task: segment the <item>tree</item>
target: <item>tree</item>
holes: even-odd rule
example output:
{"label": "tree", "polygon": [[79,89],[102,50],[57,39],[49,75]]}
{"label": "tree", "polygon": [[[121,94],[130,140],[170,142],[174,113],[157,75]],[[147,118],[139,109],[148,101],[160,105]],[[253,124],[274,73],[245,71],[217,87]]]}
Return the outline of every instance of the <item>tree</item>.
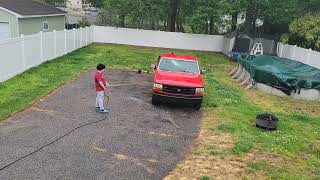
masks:
{"label": "tree", "polygon": [[226,1],[216,0],[198,0],[197,2],[193,4],[193,8],[195,9],[192,14],[188,19],[189,19],[188,23],[191,28],[192,32],[195,33],[214,34],[216,31],[215,24],[216,24],[221,21],[221,19],[226,11],[225,9],[226,7]]}
{"label": "tree", "polygon": [[[228,29],[233,31],[237,28],[239,15],[245,15],[245,23],[239,27],[249,33],[255,33],[258,29],[265,32],[277,33],[288,32],[289,23],[295,19],[304,15],[309,11],[316,12],[320,10],[320,0],[231,0],[86,0],[96,6],[100,7],[104,10],[101,14],[104,18],[108,25],[115,25],[121,27],[125,27],[140,28],[158,30],[158,29],[172,31],[212,34],[216,33],[221,24]],[[256,27],[258,19],[263,22],[263,27]]]}
{"label": "tree", "polygon": [[176,25],[178,14],[180,2],[180,0],[169,0],[168,7],[168,19],[167,21],[168,25],[167,30],[173,32],[177,31],[176,30]]}
{"label": "tree", "polygon": [[320,50],[320,25],[319,27],[320,21],[320,14],[316,15],[307,15],[298,19],[294,20],[289,26],[289,30],[288,43],[297,45],[301,47],[307,48],[311,48],[315,50]]}
{"label": "tree", "polygon": [[120,27],[125,27],[125,25],[126,17],[131,13],[132,9],[132,5],[134,2],[134,0],[130,1],[126,0],[104,0],[103,4],[102,6],[104,10],[111,14],[114,14],[115,16],[115,24]]}

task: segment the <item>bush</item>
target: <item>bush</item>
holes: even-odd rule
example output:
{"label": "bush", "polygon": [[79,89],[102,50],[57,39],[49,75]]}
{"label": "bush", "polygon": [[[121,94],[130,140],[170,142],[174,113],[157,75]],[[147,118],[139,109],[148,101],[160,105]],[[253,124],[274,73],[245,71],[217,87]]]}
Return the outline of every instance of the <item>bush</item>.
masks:
{"label": "bush", "polygon": [[310,14],[295,20],[289,24],[289,33],[287,34],[282,35],[281,40],[282,42],[300,46],[301,47],[305,48],[309,48],[320,51],[320,25],[319,27],[320,21],[320,14],[314,15]]}

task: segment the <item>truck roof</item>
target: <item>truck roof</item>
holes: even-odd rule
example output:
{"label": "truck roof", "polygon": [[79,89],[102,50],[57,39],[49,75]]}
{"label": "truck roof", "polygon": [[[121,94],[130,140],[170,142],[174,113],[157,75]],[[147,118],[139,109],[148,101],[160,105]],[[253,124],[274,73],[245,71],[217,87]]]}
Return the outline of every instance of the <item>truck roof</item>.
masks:
{"label": "truck roof", "polygon": [[161,54],[161,57],[165,58],[176,59],[182,60],[193,61],[197,62],[199,60],[195,57],[191,56],[179,55],[172,53],[170,54]]}

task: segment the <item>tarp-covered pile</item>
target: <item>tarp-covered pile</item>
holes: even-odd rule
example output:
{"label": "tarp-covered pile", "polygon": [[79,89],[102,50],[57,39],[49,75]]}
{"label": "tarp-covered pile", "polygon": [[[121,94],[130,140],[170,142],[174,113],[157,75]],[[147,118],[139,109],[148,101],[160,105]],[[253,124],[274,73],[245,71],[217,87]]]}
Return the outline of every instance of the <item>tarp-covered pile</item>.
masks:
{"label": "tarp-covered pile", "polygon": [[289,95],[293,92],[299,91],[301,89],[316,89],[320,91],[320,69],[310,66],[300,62],[278,57],[266,56],[241,55],[238,59],[238,62],[250,73],[251,77],[254,81],[262,83],[273,87],[281,90]]}

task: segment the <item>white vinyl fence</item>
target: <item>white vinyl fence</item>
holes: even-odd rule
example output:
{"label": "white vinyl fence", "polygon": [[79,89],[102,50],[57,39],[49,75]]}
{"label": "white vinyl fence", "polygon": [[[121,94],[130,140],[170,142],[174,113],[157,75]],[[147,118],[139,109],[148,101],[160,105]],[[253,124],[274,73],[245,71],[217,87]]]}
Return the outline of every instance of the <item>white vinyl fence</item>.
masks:
{"label": "white vinyl fence", "polygon": [[47,32],[45,33],[41,32],[37,34],[29,35],[11,39],[0,42],[0,82],[6,81],[17,74],[21,73],[30,68],[38,65],[42,63],[64,55],[89,44],[93,43],[93,27],[88,27],[84,28],[70,30]]}
{"label": "white vinyl fence", "polygon": [[229,53],[231,51],[232,51],[235,40],[235,38],[226,38],[225,36],[223,44],[223,48],[222,53],[226,55],[227,57]]}
{"label": "white vinyl fence", "polygon": [[136,29],[122,28],[95,26],[93,35],[94,33],[93,42],[105,43],[122,44],[138,46],[169,48],[177,49],[194,50],[205,51],[222,52],[223,48],[224,40],[224,36],[218,35],[208,35],[194,34],[182,33],[170,32],[156,31]]}
{"label": "white vinyl fence", "polygon": [[[140,46],[167,48],[206,51],[217,52],[221,52],[227,55],[232,49],[235,39],[230,39],[223,36],[215,35],[206,35],[168,32],[133,29],[95,26],[85,28],[77,29],[34,34],[35,35],[24,36],[0,42],[0,83],[30,68],[38,65],[44,62],[66,54],[89,44],[93,42],[104,43],[122,44]],[[277,51],[280,57],[296,60],[315,67],[320,68],[320,52],[318,52],[289,45],[279,43]]]}
{"label": "white vinyl fence", "polygon": [[320,69],[320,52],[314,51],[310,49],[306,49],[295,46],[279,43],[278,46],[278,56],[281,57],[289,59],[298,61]]}

